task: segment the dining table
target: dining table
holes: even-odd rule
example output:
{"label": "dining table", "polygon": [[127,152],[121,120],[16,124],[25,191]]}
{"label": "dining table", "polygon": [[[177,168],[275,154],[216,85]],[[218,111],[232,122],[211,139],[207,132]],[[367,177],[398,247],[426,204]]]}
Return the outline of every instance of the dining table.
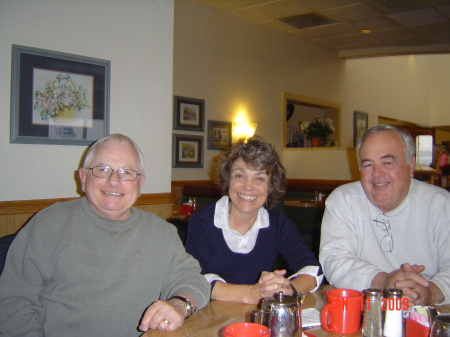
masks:
{"label": "dining table", "polygon": [[[182,337],[186,336],[205,337],[223,337],[222,332],[223,328],[233,323],[250,322],[250,314],[252,310],[260,309],[260,305],[223,301],[210,301],[205,307],[201,309],[194,315],[188,318],[181,327],[174,331],[149,330],[140,337]],[[303,296],[302,309],[316,308],[319,312],[325,303],[325,292],[334,287],[330,285],[324,285],[314,292],[308,293]],[[317,337],[336,337],[344,335],[325,331],[320,325],[297,331],[296,337],[301,337],[304,331],[308,337],[314,336]],[[437,311],[441,313],[450,313],[450,305],[436,306]],[[351,337],[362,337],[361,330],[354,334],[345,335]]]}

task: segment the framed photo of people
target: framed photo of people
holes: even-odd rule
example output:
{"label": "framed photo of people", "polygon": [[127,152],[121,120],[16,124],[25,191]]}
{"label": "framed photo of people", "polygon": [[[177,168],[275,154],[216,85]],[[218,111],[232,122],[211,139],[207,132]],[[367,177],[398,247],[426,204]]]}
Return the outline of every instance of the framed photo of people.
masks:
{"label": "framed photo of people", "polygon": [[223,121],[208,120],[208,149],[213,150],[226,150],[231,147],[232,135],[232,123]]}
{"label": "framed photo of people", "polygon": [[59,52],[16,45],[12,45],[12,64],[10,138],[11,143],[51,144],[74,145],[88,145],[97,139],[109,134],[110,61],[94,58]]}

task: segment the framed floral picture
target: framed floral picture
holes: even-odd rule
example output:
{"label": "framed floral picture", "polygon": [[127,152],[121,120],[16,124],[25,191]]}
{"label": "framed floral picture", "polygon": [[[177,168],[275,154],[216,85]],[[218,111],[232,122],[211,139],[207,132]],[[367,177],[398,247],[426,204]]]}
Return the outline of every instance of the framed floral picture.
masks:
{"label": "framed floral picture", "polygon": [[208,149],[215,150],[225,150],[231,147],[232,133],[232,123],[230,122],[217,121],[213,120],[208,120]]}
{"label": "framed floral picture", "polygon": [[173,163],[172,167],[177,168],[203,168],[203,136],[195,136],[189,135],[173,134],[173,139],[172,143],[173,149]]}
{"label": "framed floral picture", "polygon": [[110,61],[16,45],[12,45],[11,117],[10,132],[10,142],[15,143],[79,145],[88,145],[97,139],[109,133],[109,97],[110,75]]}
{"label": "framed floral picture", "polygon": [[363,112],[359,111],[354,111],[354,138],[353,136],[354,141],[354,145],[355,147],[359,138],[368,128],[368,113]]}
{"label": "framed floral picture", "polygon": [[196,131],[203,132],[204,130],[205,100],[178,96],[174,96],[173,109],[173,129],[176,130]]}

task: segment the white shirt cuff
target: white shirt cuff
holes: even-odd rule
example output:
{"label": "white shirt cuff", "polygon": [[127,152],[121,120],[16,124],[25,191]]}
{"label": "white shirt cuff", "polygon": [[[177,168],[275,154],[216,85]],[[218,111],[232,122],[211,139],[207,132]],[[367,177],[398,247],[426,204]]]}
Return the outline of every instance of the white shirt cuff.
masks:
{"label": "white shirt cuff", "polygon": [[227,283],[224,279],[219,276],[215,274],[204,274],[204,276],[207,281],[207,282],[212,283],[214,281],[220,281],[226,283]]}
{"label": "white shirt cuff", "polygon": [[310,291],[312,292],[316,291],[320,286],[322,282],[324,276],[323,274],[319,275],[317,275],[319,270],[319,266],[305,266],[297,272],[288,278],[288,280],[291,280],[303,274],[309,275],[315,278],[316,280],[316,287],[312,290]]}

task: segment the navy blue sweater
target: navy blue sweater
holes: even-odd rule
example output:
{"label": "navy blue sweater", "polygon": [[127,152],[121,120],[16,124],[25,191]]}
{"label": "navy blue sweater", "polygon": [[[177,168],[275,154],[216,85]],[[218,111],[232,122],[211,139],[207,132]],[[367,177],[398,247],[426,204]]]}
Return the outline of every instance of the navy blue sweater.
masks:
{"label": "navy blue sweater", "polygon": [[254,249],[246,254],[232,252],[226,243],[221,229],[214,226],[215,203],[196,211],[189,219],[185,245],[186,251],[194,256],[200,263],[203,274],[213,273],[218,275],[229,283],[236,284],[254,284],[258,281],[262,271],[272,271],[273,266],[279,255],[285,259],[290,269],[295,272],[306,266],[320,266],[318,261],[304,243],[294,223],[283,214],[276,210],[268,210],[270,224],[268,228],[260,228]]}

